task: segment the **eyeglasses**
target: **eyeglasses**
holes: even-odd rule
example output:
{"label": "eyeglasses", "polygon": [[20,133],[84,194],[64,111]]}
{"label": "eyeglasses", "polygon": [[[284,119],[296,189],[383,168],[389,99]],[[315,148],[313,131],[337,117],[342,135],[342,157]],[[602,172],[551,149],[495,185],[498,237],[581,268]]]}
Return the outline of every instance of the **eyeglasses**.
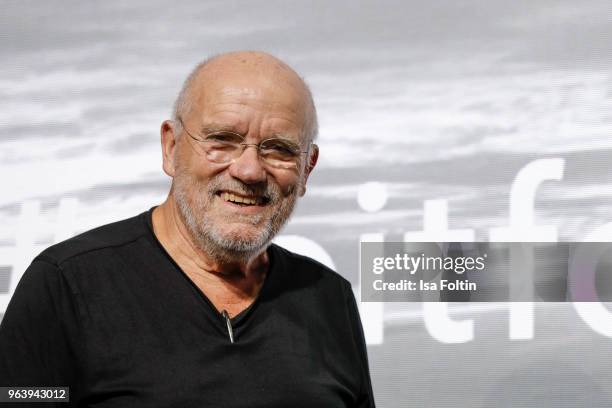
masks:
{"label": "eyeglasses", "polygon": [[289,140],[281,138],[272,138],[264,140],[257,144],[245,143],[242,135],[229,131],[221,131],[215,132],[202,136],[194,136],[185,126],[183,120],[179,116],[178,120],[185,131],[201,148],[209,161],[220,164],[225,164],[230,163],[239,158],[247,147],[252,146],[256,148],[262,161],[271,167],[283,169],[299,169],[302,155],[310,153],[311,143],[306,151],[302,151],[299,145]]}

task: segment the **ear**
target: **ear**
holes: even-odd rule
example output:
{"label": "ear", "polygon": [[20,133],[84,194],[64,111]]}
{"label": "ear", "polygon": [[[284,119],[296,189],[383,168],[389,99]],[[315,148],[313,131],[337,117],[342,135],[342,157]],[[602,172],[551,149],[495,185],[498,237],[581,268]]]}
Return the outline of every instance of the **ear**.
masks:
{"label": "ear", "polygon": [[160,129],[163,164],[163,169],[166,174],[171,177],[174,177],[175,173],[175,151],[177,147],[177,137],[175,125],[172,120],[165,120],[162,124]]}
{"label": "ear", "polygon": [[319,154],[319,150],[317,144],[312,144],[309,152],[307,162],[304,171],[303,179],[300,186],[300,193],[299,191],[300,197],[304,195],[306,191],[306,184],[309,176],[312,171],[316,165],[318,158]]}

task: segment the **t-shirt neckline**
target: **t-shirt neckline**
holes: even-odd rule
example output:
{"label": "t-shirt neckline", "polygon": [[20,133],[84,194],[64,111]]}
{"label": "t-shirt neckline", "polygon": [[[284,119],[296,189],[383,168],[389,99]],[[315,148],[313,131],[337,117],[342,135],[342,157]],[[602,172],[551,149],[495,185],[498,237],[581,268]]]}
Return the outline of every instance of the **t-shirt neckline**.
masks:
{"label": "t-shirt neckline", "polygon": [[[225,321],[221,311],[218,310],[206,295],[189,277],[169,254],[156,236],[153,227],[152,218],[153,210],[158,207],[153,205],[149,210],[142,214],[148,233],[150,239],[153,243],[161,252],[164,258],[168,260],[173,267],[187,282],[198,295],[205,305],[208,311],[212,313],[223,328],[225,328]],[[268,296],[269,288],[273,285],[272,278],[276,278],[278,274],[277,269],[277,258],[276,254],[277,250],[276,245],[271,243],[266,250],[269,257],[269,267],[263,284],[257,296],[249,306],[230,319],[233,328],[236,329],[245,323],[247,319],[254,311],[261,302]]]}

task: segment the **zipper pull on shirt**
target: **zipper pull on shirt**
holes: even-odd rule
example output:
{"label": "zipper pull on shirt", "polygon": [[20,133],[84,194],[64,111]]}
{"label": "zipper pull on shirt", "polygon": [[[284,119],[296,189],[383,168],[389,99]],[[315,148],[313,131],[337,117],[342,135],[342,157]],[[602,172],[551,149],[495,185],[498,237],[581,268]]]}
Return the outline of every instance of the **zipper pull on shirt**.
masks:
{"label": "zipper pull on shirt", "polygon": [[222,313],[221,313],[225,320],[229,337],[231,343],[233,344],[234,342],[233,330],[232,328],[231,321],[229,315],[226,310],[223,310]]}

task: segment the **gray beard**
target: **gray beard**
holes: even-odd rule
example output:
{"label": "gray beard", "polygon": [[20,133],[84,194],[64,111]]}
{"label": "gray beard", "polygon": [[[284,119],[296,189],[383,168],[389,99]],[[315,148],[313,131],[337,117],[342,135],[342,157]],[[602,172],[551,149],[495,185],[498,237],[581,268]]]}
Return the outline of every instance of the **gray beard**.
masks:
{"label": "gray beard", "polygon": [[[297,198],[297,188],[293,189],[288,197],[283,200],[280,188],[276,185],[268,184],[265,193],[270,199],[268,205],[273,206],[279,202],[281,203],[277,211],[262,226],[256,237],[226,237],[206,214],[213,204],[215,197],[215,192],[223,187],[228,188],[218,177],[211,180],[205,185],[199,184],[192,176],[185,172],[181,172],[175,176],[173,183],[173,194],[179,213],[191,236],[195,245],[214,261],[220,263],[245,263],[266,248],[269,243],[287,221],[294,208]],[[256,225],[262,221],[263,214],[253,216],[238,216],[239,221]],[[236,181],[232,183],[232,190],[248,193],[256,193],[248,186]],[[258,194],[263,193],[259,189]]]}

